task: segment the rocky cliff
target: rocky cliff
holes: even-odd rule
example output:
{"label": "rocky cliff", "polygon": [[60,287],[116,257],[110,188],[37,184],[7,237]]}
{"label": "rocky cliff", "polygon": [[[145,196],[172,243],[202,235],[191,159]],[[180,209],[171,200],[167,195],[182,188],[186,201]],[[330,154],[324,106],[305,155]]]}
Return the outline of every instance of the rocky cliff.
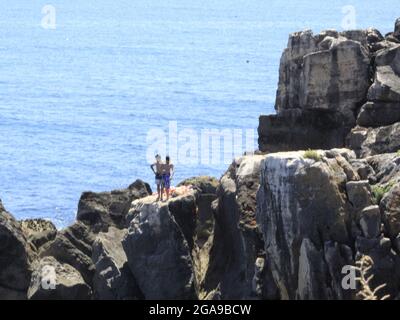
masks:
{"label": "rocky cliff", "polygon": [[370,272],[375,277],[368,284],[373,288],[384,284],[377,297],[388,295],[392,300],[400,297],[400,116],[400,19],[393,32],[384,36],[376,29],[339,32],[329,30],[317,35],[305,30],[291,35],[281,60],[275,115],[261,116],[259,128],[259,152],[235,159],[219,180],[209,177],[194,177],[181,182],[167,202],[157,201],[148,184],[138,180],[125,189],[99,193],[84,192],[79,202],[76,223],[62,230],[57,230],[52,223],[41,219],[18,221],[0,204],[0,299],[335,299],[359,299],[360,284],[350,289],[342,286],[343,267],[356,265],[362,257],[369,256],[374,263]]}

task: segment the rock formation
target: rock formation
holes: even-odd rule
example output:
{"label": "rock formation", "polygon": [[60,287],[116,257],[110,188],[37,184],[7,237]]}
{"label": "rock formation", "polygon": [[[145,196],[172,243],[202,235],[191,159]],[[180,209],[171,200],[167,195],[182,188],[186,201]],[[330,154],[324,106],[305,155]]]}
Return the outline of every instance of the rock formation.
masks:
{"label": "rock formation", "polygon": [[62,230],[57,230],[52,223],[41,219],[18,221],[0,204],[0,299],[225,299],[357,299],[358,287],[349,289],[342,286],[343,268],[355,265],[360,258],[367,255],[373,259],[373,287],[386,284],[378,294],[400,299],[400,22],[398,18],[394,31],[384,36],[376,29],[339,32],[330,29],[315,36],[310,30],[290,35],[288,46],[282,55],[276,102],[276,115],[261,116],[259,128],[259,152],[235,159],[220,179],[202,176],[187,179],[174,188],[170,199],[164,202],[158,201],[148,185],[139,179],[126,189],[100,193],[84,192],[79,202],[76,222]]}

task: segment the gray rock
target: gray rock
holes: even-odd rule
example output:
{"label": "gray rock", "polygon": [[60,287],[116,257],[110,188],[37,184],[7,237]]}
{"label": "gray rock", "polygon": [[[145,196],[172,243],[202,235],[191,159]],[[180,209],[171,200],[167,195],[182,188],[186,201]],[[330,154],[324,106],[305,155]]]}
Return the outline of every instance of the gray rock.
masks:
{"label": "gray rock", "polygon": [[35,264],[35,268],[32,277],[30,286],[28,292],[28,298],[35,300],[87,300],[91,299],[91,289],[85,282],[79,272],[71,266],[67,264],[63,264],[59,262],[53,257],[45,257]]}
{"label": "gray rock", "polygon": [[344,146],[346,136],[350,131],[354,123],[347,123],[346,117],[341,113],[335,110],[319,109],[302,110],[298,109],[282,110],[277,115],[260,116],[259,121],[258,133],[259,137],[258,139],[259,149],[263,152],[272,152],[289,151],[313,149],[329,149]]}
{"label": "gray rock", "polygon": [[95,273],[93,281],[94,298],[104,300],[114,300],[137,299],[143,298],[141,293],[131,272],[127,263],[127,258],[122,246],[122,241],[128,230],[120,230],[113,227],[110,227],[107,233],[99,233],[93,245],[93,254],[92,259],[95,266]]}
{"label": "gray rock", "polygon": [[385,228],[391,238],[397,237],[400,232],[400,185],[398,184],[393,186],[387,194],[385,194],[380,204],[380,207],[383,213],[383,217],[385,225]]}
{"label": "gray rock", "polygon": [[88,192],[84,192],[81,197],[78,205],[77,220],[81,221],[90,226],[95,232],[106,231],[109,226],[115,226],[119,228],[123,228],[126,227],[126,216],[129,210],[132,201],[149,195],[151,192],[149,185],[140,180],[137,180],[126,189],[98,193]]}
{"label": "gray rock", "polygon": [[363,210],[362,210],[359,223],[364,237],[369,238],[376,238],[380,235],[381,221],[381,216],[379,206],[375,205],[364,208]]}
{"label": "gray rock", "polygon": [[347,146],[355,151],[359,157],[363,158],[375,155],[387,153],[394,153],[400,150],[400,121],[392,125],[375,128],[371,128],[357,127],[353,129],[347,138]]}
{"label": "gray rock", "polygon": [[355,169],[361,180],[368,180],[369,182],[374,181],[375,177],[375,173],[373,169],[365,159],[354,159],[350,161],[351,166]]}
{"label": "gray rock", "polygon": [[381,51],[378,53],[375,59],[376,70],[373,85],[369,88],[368,95],[368,100],[373,101],[396,102],[400,102],[400,45],[389,49]]}
{"label": "gray rock", "polygon": [[374,262],[374,264],[369,274],[374,276],[370,283],[371,288],[375,288],[383,284],[387,284],[381,291],[380,289],[378,296],[382,297],[388,293],[393,298],[398,294],[398,290],[400,283],[400,261],[399,257],[391,247],[391,243],[390,239],[382,237],[381,238],[369,239],[361,237],[357,237],[355,244],[356,252],[356,260],[362,255],[367,255],[371,257]]}
{"label": "gray rock", "polygon": [[[346,174],[339,164],[333,165],[332,160],[325,161],[324,154],[321,150],[321,162],[303,158],[304,152],[277,153],[268,155],[262,165],[261,178],[261,185],[257,195],[257,220],[265,240],[265,249],[271,264],[273,278],[278,287],[282,299],[292,299],[304,297],[309,297],[325,299],[343,296],[343,292],[337,292],[323,288],[320,281],[324,280],[323,270],[328,270],[323,258],[324,254],[323,250],[325,242],[334,241],[341,245],[346,245],[350,243],[348,232],[348,224],[351,218],[352,207],[346,202],[346,196],[344,189],[347,179]],[[310,270],[309,274],[302,274],[301,270]],[[331,275],[333,279],[340,275]]]}
{"label": "gray rock", "polygon": [[353,206],[356,212],[359,213],[366,207],[370,206],[373,204],[371,192],[371,188],[368,180],[362,181],[353,181],[347,182],[346,187],[348,198],[350,202]]}
{"label": "gray rock", "polygon": [[193,268],[193,264],[188,243],[185,238],[180,227],[169,210],[167,203],[156,203],[152,196],[144,199],[133,201],[131,211],[135,212],[133,220],[131,222],[127,235],[123,241],[123,247],[127,257],[130,269],[138,284],[141,291],[146,299],[195,299],[197,295],[195,288],[195,278]]}
{"label": "gray rock", "polygon": [[377,127],[389,125],[393,124],[400,121],[400,102],[396,103],[370,102],[366,102],[361,109],[357,119],[357,125],[364,127]]}
{"label": "gray rock", "polygon": [[46,243],[52,240],[54,240],[57,234],[57,230],[54,224],[50,221],[42,219],[28,219],[20,222],[24,234],[30,242],[34,245],[37,250]]}
{"label": "gray rock", "polygon": [[395,37],[399,40],[400,40],[400,18],[398,18],[395,22],[395,27],[393,35]]}
{"label": "gray rock", "polygon": [[36,257],[33,249],[30,245],[23,233],[20,223],[16,221],[12,215],[7,212],[0,201],[0,299],[26,298],[26,293],[29,286],[32,269],[31,265]]}
{"label": "gray rock", "polygon": [[40,257],[52,256],[60,262],[65,263],[70,265],[80,272],[82,276],[88,285],[91,287],[95,269],[91,259],[92,253],[92,246],[95,236],[90,232],[88,227],[81,222],[78,222],[73,225],[59,232],[54,240],[44,245],[40,250]]}
{"label": "gray rock", "polygon": [[[276,287],[273,281],[268,261],[266,261],[262,236],[258,229],[255,213],[256,209],[256,194],[259,187],[259,181],[260,167],[265,155],[249,155],[235,159],[220,181],[220,186],[217,192],[218,199],[215,203],[215,217],[216,223],[213,237],[214,241],[210,250],[209,266],[201,288],[209,292],[218,286],[222,299],[274,299],[278,298]],[[261,260],[265,262],[262,267],[258,267],[256,262]]]}

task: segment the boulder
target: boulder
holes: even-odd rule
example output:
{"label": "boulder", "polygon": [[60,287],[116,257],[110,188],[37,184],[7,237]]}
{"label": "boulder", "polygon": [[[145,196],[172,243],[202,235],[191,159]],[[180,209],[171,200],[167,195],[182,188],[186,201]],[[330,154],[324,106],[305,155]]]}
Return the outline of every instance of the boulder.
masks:
{"label": "boulder", "polygon": [[127,258],[122,246],[122,241],[128,230],[120,230],[113,227],[110,227],[107,233],[99,233],[93,245],[93,252],[92,259],[95,266],[95,273],[93,281],[94,299],[109,300],[139,299],[143,297],[130,270],[127,262]]}
{"label": "boulder", "polygon": [[63,264],[59,262],[53,257],[45,257],[36,263],[32,275],[31,283],[28,292],[28,298],[34,300],[87,300],[91,299],[91,289],[85,282],[79,272],[74,268],[68,264]]}
{"label": "boulder", "polygon": [[140,180],[137,180],[126,189],[98,193],[90,192],[84,192],[79,200],[77,216],[77,220],[83,222],[91,227],[95,232],[106,231],[109,226],[114,226],[120,228],[126,227],[126,215],[129,211],[130,205],[133,200],[148,196],[151,192],[150,186],[146,183]]}
{"label": "boulder", "polygon": [[21,225],[11,214],[7,212],[0,201],[0,299],[13,299],[15,298],[22,299],[26,298],[26,293],[30,283],[32,269],[31,265],[36,257],[33,249],[27,240],[22,230]]}
{"label": "boulder", "polygon": [[[195,287],[195,278],[192,259],[189,245],[181,228],[170,211],[167,202],[156,202],[154,195],[146,198],[133,201],[130,211],[132,218],[128,232],[122,243],[127,257],[130,269],[145,299],[195,299],[197,295]],[[183,201],[188,197],[195,201],[195,196],[193,191],[190,195],[181,195]],[[173,200],[179,201],[179,198]]]}

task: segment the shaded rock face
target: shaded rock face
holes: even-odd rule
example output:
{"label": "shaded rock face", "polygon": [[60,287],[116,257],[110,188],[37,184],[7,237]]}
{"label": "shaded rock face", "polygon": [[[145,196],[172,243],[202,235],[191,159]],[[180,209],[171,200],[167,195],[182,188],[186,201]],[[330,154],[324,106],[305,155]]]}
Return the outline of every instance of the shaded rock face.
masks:
{"label": "shaded rock face", "polygon": [[57,230],[53,223],[50,221],[42,219],[29,219],[21,221],[21,227],[24,233],[28,240],[35,246],[36,250],[40,249],[40,247],[49,242],[55,239],[57,234]]}
{"label": "shaded rock face", "polygon": [[357,125],[363,127],[375,127],[373,128],[390,125],[400,121],[400,102],[381,102],[367,102],[361,109],[357,119]]}
{"label": "shaded rock face", "polygon": [[308,110],[292,109],[282,111],[275,115],[265,116],[260,116],[258,129],[259,137],[259,149],[265,152],[273,152],[299,150],[311,148],[317,149],[323,146],[328,149],[344,145],[344,139],[353,126],[347,123],[346,117],[338,111],[326,109],[310,109]]}
{"label": "shaded rock face", "polygon": [[[146,299],[193,299],[197,297],[193,264],[189,243],[186,239],[184,231],[176,220],[167,203],[155,202],[154,196],[133,201],[130,211],[133,217],[127,234],[122,243],[133,275],[137,280],[138,286]],[[181,200],[185,202],[196,202],[194,193],[182,196]],[[190,211],[187,219],[191,219],[190,214],[196,214]],[[174,203],[180,200],[176,197]]]}
{"label": "shaded rock face", "polygon": [[[276,102],[276,109],[279,113],[286,109],[311,109],[315,108],[340,110],[351,117],[351,112],[364,98],[370,84],[369,74],[370,62],[369,58],[367,33],[363,31],[344,32],[340,34],[335,31],[326,31],[315,36],[310,30],[292,34],[289,38],[288,46],[281,58],[278,88]],[[358,81],[353,81],[356,77]]]}
{"label": "shaded rock face", "polygon": [[356,152],[358,156],[363,158],[366,157],[380,154],[397,152],[400,148],[400,122],[391,125],[374,128],[357,127],[353,129],[347,138],[347,145]]}
{"label": "shaded rock face", "polygon": [[271,281],[271,277],[265,257],[262,235],[258,231],[255,217],[256,195],[259,185],[260,164],[264,156],[259,155],[255,156],[245,156],[235,160],[220,181],[220,186],[217,191],[218,199],[214,203],[215,225],[212,244],[209,255],[209,267],[205,276],[203,289],[210,293],[217,287],[220,299],[273,299],[277,297],[274,283]]}
{"label": "shaded rock face", "polygon": [[40,249],[39,253],[40,257],[46,257],[51,256],[61,263],[68,264],[80,272],[83,278],[88,285],[91,287],[95,269],[91,259],[92,253],[92,246],[96,236],[91,232],[87,226],[81,222],[76,222],[75,224],[59,232],[58,233],[53,241],[47,243],[42,247]]}
{"label": "shaded rock face", "polygon": [[32,269],[31,264],[35,258],[35,254],[33,249],[30,245],[23,233],[20,223],[16,221],[12,215],[7,212],[0,201],[0,299],[26,299],[26,293],[29,286]]}
{"label": "shaded rock face", "polygon": [[35,264],[30,286],[28,292],[28,298],[35,300],[87,300],[91,298],[91,288],[87,285],[78,271],[69,265],[60,263],[53,257],[44,257]]}
{"label": "shaded rock face", "polygon": [[386,50],[379,51],[375,59],[375,66],[376,70],[373,85],[369,88],[368,95],[368,99],[371,101],[396,102],[400,102],[400,45]]}
{"label": "shaded rock face", "polygon": [[[344,265],[354,265],[354,260],[365,254],[371,256],[375,263],[373,270],[375,277],[373,282],[374,286],[384,283],[388,284],[381,294],[390,294],[392,298],[399,294],[400,280],[398,269],[399,258],[395,248],[386,236],[388,230],[392,230],[391,237],[394,244],[398,234],[395,219],[382,218],[391,212],[385,206],[392,207],[390,200],[397,197],[389,192],[386,196],[387,202],[382,201],[381,208],[373,204],[371,188],[368,181],[361,181],[354,167],[351,173],[351,162],[356,161],[354,153],[343,150],[319,151],[320,160],[306,159],[303,151],[271,154],[267,156],[261,167],[261,184],[257,197],[257,219],[265,239],[266,258],[271,262],[272,275],[282,299],[354,299],[353,290],[344,290],[341,285],[342,277],[341,270]],[[388,225],[385,229],[381,229],[381,221]],[[379,172],[372,169],[377,176]]]}
{"label": "shaded rock face", "polygon": [[87,192],[83,193],[78,205],[77,220],[81,221],[90,226],[93,230],[97,232],[106,230],[108,226],[115,226],[119,228],[126,227],[125,223],[126,223],[125,217],[129,210],[131,202],[136,199],[142,198],[151,194],[151,189],[149,185],[140,180],[137,180],[126,189],[120,190],[116,190],[109,192],[103,192],[99,193]]}
{"label": "shaded rock face", "polygon": [[122,246],[122,241],[128,231],[126,229],[120,230],[113,227],[110,227],[107,233],[99,233],[93,245],[93,250],[92,259],[95,266],[95,273],[93,281],[94,298],[104,300],[115,300],[138,299],[142,299],[143,297],[130,270],[127,262],[127,258]]}

